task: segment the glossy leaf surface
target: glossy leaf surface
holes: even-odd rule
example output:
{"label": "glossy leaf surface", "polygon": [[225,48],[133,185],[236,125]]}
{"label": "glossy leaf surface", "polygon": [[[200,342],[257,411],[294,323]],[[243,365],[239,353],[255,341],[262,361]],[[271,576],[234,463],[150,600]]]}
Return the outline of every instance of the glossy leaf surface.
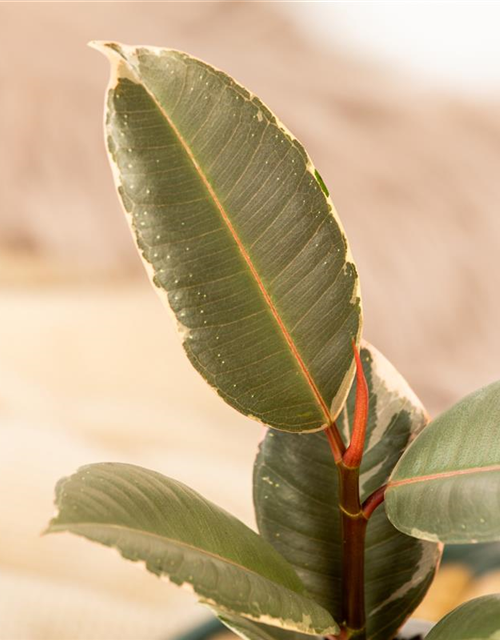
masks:
{"label": "glossy leaf surface", "polygon": [[174,312],[188,357],[205,379],[232,407],[266,424],[285,431],[315,431],[334,420],[343,405],[353,377],[352,338],[358,340],[362,328],[358,278],[342,227],[324,186],[305,151],[261,101],[227,75],[186,54],[172,50],[103,43],[95,45],[111,58],[112,78],[107,101],[106,132],[109,154],[119,194],[147,269],[163,299]]}
{"label": "glossy leaf surface", "polygon": [[301,582],[290,565],[264,540],[238,520],[184,485],[155,472],[127,464],[103,463],[83,467],[75,474],[59,482],[56,492],[58,514],[50,523],[49,532],[68,531],[117,549],[125,559],[144,562],[148,570],[159,576],[167,576],[172,582],[195,591],[201,601],[227,612],[310,634],[332,634],[337,628],[331,615],[308,597]]}
{"label": "glossy leaf surface", "polygon": [[500,640],[500,594],[493,594],[474,599],[460,606],[443,618],[426,636],[426,640]]}
{"label": "glossy leaf surface", "polygon": [[[313,597],[339,621],[341,616],[341,592],[340,523],[337,470],[324,434],[286,434],[268,431],[258,454],[254,471],[254,498],[258,524],[262,534],[294,567]],[[368,639],[388,640],[422,599],[432,579],[441,552],[437,545],[415,540],[399,533],[387,519],[383,507],[378,507],[368,523],[365,564]],[[400,375],[374,347],[365,343],[361,351],[361,357],[369,388],[370,402],[365,453],[361,469],[362,500],[386,482],[399,456],[409,442],[426,424],[427,418],[422,405]],[[338,422],[347,440],[353,413],[355,387]]]}
{"label": "glossy leaf surface", "polygon": [[500,539],[500,382],[496,382],[471,394],[435,419],[406,451],[392,474],[390,485],[386,493],[386,507],[392,523],[403,532],[422,539],[437,540],[448,543],[486,542]]}

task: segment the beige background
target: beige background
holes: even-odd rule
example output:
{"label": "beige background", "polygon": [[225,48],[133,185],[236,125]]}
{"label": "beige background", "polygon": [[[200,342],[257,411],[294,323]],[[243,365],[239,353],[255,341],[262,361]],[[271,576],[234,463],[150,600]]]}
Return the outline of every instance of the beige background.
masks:
{"label": "beige background", "polygon": [[102,139],[102,103],[108,70],[106,61],[84,45],[93,38],[179,47],[224,69],[263,98],[307,147],[330,190],[346,228],[360,270],[366,318],[366,337],[381,349],[405,375],[433,414],[469,391],[500,377],[499,289],[500,203],[500,119],[497,102],[453,97],[415,81],[411,74],[394,75],[359,57],[320,50],[303,39],[280,6],[262,3],[189,3],[0,4],[0,174],[0,496],[0,640],[139,640],[167,638],[204,613],[190,597],[121,560],[115,553],[69,536],[38,537],[52,512],[53,484],[83,463],[105,460],[128,461],[150,467],[185,481],[252,524],[250,472],[261,428],[224,405],[204,384],[184,357],[172,325],[146,280],[115,197]]}

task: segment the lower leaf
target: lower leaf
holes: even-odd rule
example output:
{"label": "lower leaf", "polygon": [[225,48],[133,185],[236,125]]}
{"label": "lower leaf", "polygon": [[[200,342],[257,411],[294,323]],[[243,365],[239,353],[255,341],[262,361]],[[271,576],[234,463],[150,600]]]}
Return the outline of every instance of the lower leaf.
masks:
{"label": "lower leaf", "polygon": [[144,562],[148,570],[159,576],[167,576],[171,581],[194,591],[201,601],[226,613],[313,635],[329,635],[337,632],[338,628],[331,615],[307,596],[305,588],[289,563],[264,540],[238,520],[181,483],[149,470],[128,464],[102,463],[83,467],[70,477],[59,482],[56,489],[56,502],[59,512],[49,525],[48,532],[68,531],[116,549],[128,560]]}
{"label": "lower leaf", "polygon": [[500,594],[493,594],[474,599],[461,605],[443,618],[427,635],[426,640],[500,640]]}

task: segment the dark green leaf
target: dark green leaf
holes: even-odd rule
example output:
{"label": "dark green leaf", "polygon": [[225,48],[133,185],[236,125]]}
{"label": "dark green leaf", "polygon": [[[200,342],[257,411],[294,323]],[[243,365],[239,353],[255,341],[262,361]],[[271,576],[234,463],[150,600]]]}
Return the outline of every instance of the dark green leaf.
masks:
{"label": "dark green leaf", "polygon": [[[293,566],[314,598],[340,620],[340,591],[341,569],[337,471],[324,434],[285,434],[269,431],[260,449],[254,469],[254,499],[260,532]],[[436,544],[421,542],[400,534],[387,520],[384,510],[381,506],[373,515],[368,525],[366,555],[366,589],[368,636],[371,640],[386,640],[394,635],[401,624],[421,600],[432,580],[440,552]],[[361,470],[361,490],[363,499],[385,482],[398,458],[408,443],[426,424],[427,418],[421,404],[404,380],[377,350],[365,343],[360,354],[371,395],[366,449]],[[355,388],[350,393],[346,408],[338,422],[347,440],[353,411]]]}
{"label": "dark green leaf", "polygon": [[185,349],[193,365],[229,404],[241,412],[275,428],[288,431],[314,431],[333,421],[343,406],[353,377],[352,338],[358,340],[362,328],[358,277],[343,230],[324,187],[303,147],[258,98],[225,74],[196,59],[175,50],[106,44],[95,45],[111,58],[113,74],[107,102],[106,131],[109,153],[117,187],[145,265],[160,293],[175,315]]}
{"label": "dark green leaf", "polygon": [[159,576],[168,576],[171,581],[181,586],[190,586],[203,602],[226,612],[309,634],[332,634],[338,629],[330,614],[308,597],[303,585],[291,566],[266,542],[238,520],[181,483],[154,472],[128,464],[103,463],[83,467],[75,474],[59,482],[56,492],[56,504],[60,513],[50,522],[49,532],[68,531],[116,549],[127,559],[144,562],[148,570]]}

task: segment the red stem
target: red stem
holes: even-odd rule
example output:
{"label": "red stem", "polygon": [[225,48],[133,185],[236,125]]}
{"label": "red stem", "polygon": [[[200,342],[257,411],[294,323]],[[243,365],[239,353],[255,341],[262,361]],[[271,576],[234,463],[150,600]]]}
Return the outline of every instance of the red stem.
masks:
{"label": "red stem", "polygon": [[341,516],[342,546],[342,569],[341,582],[343,625],[347,632],[347,638],[365,640],[366,636],[365,628],[364,569],[364,556],[365,538],[367,522],[361,508],[359,493],[359,468],[346,467],[342,461],[337,466],[339,481],[339,504]]}
{"label": "red stem", "polygon": [[356,389],[355,406],[351,441],[346,451],[343,456],[343,462],[345,466],[352,468],[356,468],[360,466],[362,459],[364,448],[368,415],[369,395],[368,387],[360,357],[359,352],[354,341],[352,343],[356,365],[356,378],[357,384]]}
{"label": "red stem", "polygon": [[364,449],[368,412],[369,391],[358,350],[354,341],[352,345],[355,359],[357,383],[351,441],[347,450],[335,424],[325,430],[326,435],[337,467],[339,482],[339,506],[341,518],[342,552],[341,590],[342,594],[342,624],[339,640],[366,640],[365,620],[364,575],[365,536],[368,519],[361,505],[359,486],[359,471]]}
{"label": "red stem", "polygon": [[385,492],[388,485],[383,485],[369,496],[364,502],[362,506],[363,516],[368,520],[377,507],[384,501],[385,497]]}
{"label": "red stem", "polygon": [[344,443],[337,428],[335,421],[333,424],[325,429],[325,433],[332,451],[334,459],[337,464],[342,460],[342,457],[346,450],[345,444]]}

